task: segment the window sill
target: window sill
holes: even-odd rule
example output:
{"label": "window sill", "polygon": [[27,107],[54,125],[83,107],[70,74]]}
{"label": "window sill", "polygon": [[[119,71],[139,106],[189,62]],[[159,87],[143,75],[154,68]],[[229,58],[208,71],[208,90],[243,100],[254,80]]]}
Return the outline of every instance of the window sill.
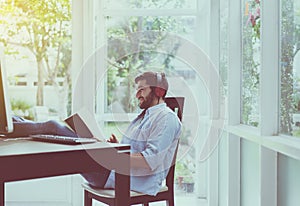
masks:
{"label": "window sill", "polygon": [[300,160],[300,138],[293,137],[289,136],[264,136],[260,135],[259,130],[259,129],[251,127],[244,125],[238,125],[234,126],[228,126],[226,130],[227,130],[228,133],[233,134],[246,140],[252,141],[253,142],[261,146],[263,146],[270,149],[283,154],[290,157]]}

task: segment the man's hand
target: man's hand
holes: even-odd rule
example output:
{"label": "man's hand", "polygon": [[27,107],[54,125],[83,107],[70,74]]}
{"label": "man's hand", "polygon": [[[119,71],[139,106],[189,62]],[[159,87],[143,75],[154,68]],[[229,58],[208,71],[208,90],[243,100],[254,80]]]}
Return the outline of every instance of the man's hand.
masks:
{"label": "man's hand", "polygon": [[108,142],[113,143],[119,143],[119,142],[114,134],[111,134],[110,138],[106,141]]}

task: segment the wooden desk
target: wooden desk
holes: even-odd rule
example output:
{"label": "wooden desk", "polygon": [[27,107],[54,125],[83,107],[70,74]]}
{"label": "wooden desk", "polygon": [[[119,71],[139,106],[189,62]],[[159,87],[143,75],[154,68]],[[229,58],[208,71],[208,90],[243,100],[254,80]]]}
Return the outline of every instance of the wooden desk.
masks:
{"label": "wooden desk", "polygon": [[112,169],[116,169],[116,194],[118,198],[118,206],[130,206],[129,192],[130,184],[129,173],[130,162],[128,153],[130,148],[129,145],[102,143],[98,143],[78,145],[65,145],[18,139],[6,141],[0,140],[0,206],[5,206],[5,182],[24,180],[38,178],[50,177],[55,176],[97,171],[103,166]]}

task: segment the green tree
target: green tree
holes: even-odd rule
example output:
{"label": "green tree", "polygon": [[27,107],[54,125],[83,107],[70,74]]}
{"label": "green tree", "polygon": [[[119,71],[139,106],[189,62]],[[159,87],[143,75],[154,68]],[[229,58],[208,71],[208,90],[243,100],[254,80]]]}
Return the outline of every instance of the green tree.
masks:
{"label": "green tree", "polygon": [[260,59],[256,57],[259,52],[260,38],[260,0],[253,0],[248,3],[248,7],[245,8],[249,14],[243,18],[243,64],[242,77],[243,83],[242,104],[242,123],[253,126],[258,126],[258,108],[259,86],[260,64]]}
{"label": "green tree", "polygon": [[296,111],[296,107],[293,103],[294,84],[295,78],[293,74],[293,70],[294,58],[300,49],[300,36],[299,38],[300,30],[300,22],[296,22],[296,17],[294,11],[294,0],[283,0],[281,12],[282,10],[281,33],[281,98],[281,102],[280,106],[281,112],[281,117],[280,122],[281,132],[291,135],[292,133],[292,123],[293,125],[292,114]]}
{"label": "green tree", "polygon": [[[44,104],[44,80],[55,86],[59,95],[64,96],[58,98],[64,100],[68,94],[63,92],[68,91],[70,80],[70,73],[69,69],[71,61],[71,5],[69,0],[47,0],[43,1],[39,0],[7,0],[0,3],[0,14],[2,17],[0,21],[1,29],[3,33],[0,38],[0,42],[3,42],[7,49],[18,54],[18,47],[22,47],[28,49],[33,55],[37,64],[38,75],[37,87],[36,104],[40,106]],[[59,84],[56,77],[64,77],[65,80],[60,90],[59,88]],[[66,105],[62,103],[61,105]]]}
{"label": "green tree", "polygon": [[[294,0],[283,0],[281,6],[281,57],[280,61],[281,69],[281,83],[280,94],[281,98],[280,105],[280,112],[281,116],[280,121],[280,129],[282,133],[292,135],[293,130],[292,126],[293,122],[292,114],[296,112],[295,99],[295,89],[294,87],[296,79],[293,72],[294,59],[300,48],[300,23],[298,19],[300,15],[294,12],[295,5],[294,4]],[[260,0],[252,0],[250,5],[252,8],[256,8],[256,12],[249,15],[248,23],[249,23],[251,30],[248,26],[245,33],[250,41],[246,42],[244,46],[244,65],[250,69],[243,73],[245,81],[244,84],[245,91],[243,100],[244,108],[244,112],[243,119],[245,123],[256,126],[257,123],[250,121],[249,114],[251,114],[253,105],[257,100],[258,95],[259,77],[259,67],[261,66],[254,61],[253,46],[253,42],[260,40],[260,29],[261,25],[260,18]]]}
{"label": "green tree", "polygon": [[[182,21],[178,21],[175,17],[140,16],[132,16],[125,19],[119,25],[108,28],[108,64],[108,105],[114,101],[119,100],[113,94],[117,86],[116,82],[121,81],[123,86],[125,87],[122,103],[123,107],[126,112],[133,112],[136,108],[136,103],[130,95],[134,94],[134,85],[133,78],[139,73],[145,70],[163,71],[166,73],[171,73],[174,69],[172,62],[181,43],[175,41],[170,44],[166,53],[160,53],[159,48],[161,45],[166,44],[165,40],[169,32],[173,32],[184,33],[187,26]],[[113,17],[107,17],[108,21]],[[159,2],[163,4],[164,0]],[[122,58],[115,58],[121,56]]]}

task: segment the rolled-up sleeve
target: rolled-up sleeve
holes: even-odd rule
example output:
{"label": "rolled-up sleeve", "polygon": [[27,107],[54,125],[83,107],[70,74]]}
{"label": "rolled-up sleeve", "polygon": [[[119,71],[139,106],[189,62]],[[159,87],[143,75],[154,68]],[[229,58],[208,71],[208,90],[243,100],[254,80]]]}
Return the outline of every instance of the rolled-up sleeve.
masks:
{"label": "rolled-up sleeve", "polygon": [[148,139],[145,150],[141,152],[152,171],[159,169],[161,167],[166,167],[165,162],[170,162],[174,154],[176,148],[176,144],[178,140],[180,134],[181,126],[180,122],[178,120],[177,116],[171,113],[167,113],[156,122],[155,127],[153,127],[150,133],[150,137]]}

